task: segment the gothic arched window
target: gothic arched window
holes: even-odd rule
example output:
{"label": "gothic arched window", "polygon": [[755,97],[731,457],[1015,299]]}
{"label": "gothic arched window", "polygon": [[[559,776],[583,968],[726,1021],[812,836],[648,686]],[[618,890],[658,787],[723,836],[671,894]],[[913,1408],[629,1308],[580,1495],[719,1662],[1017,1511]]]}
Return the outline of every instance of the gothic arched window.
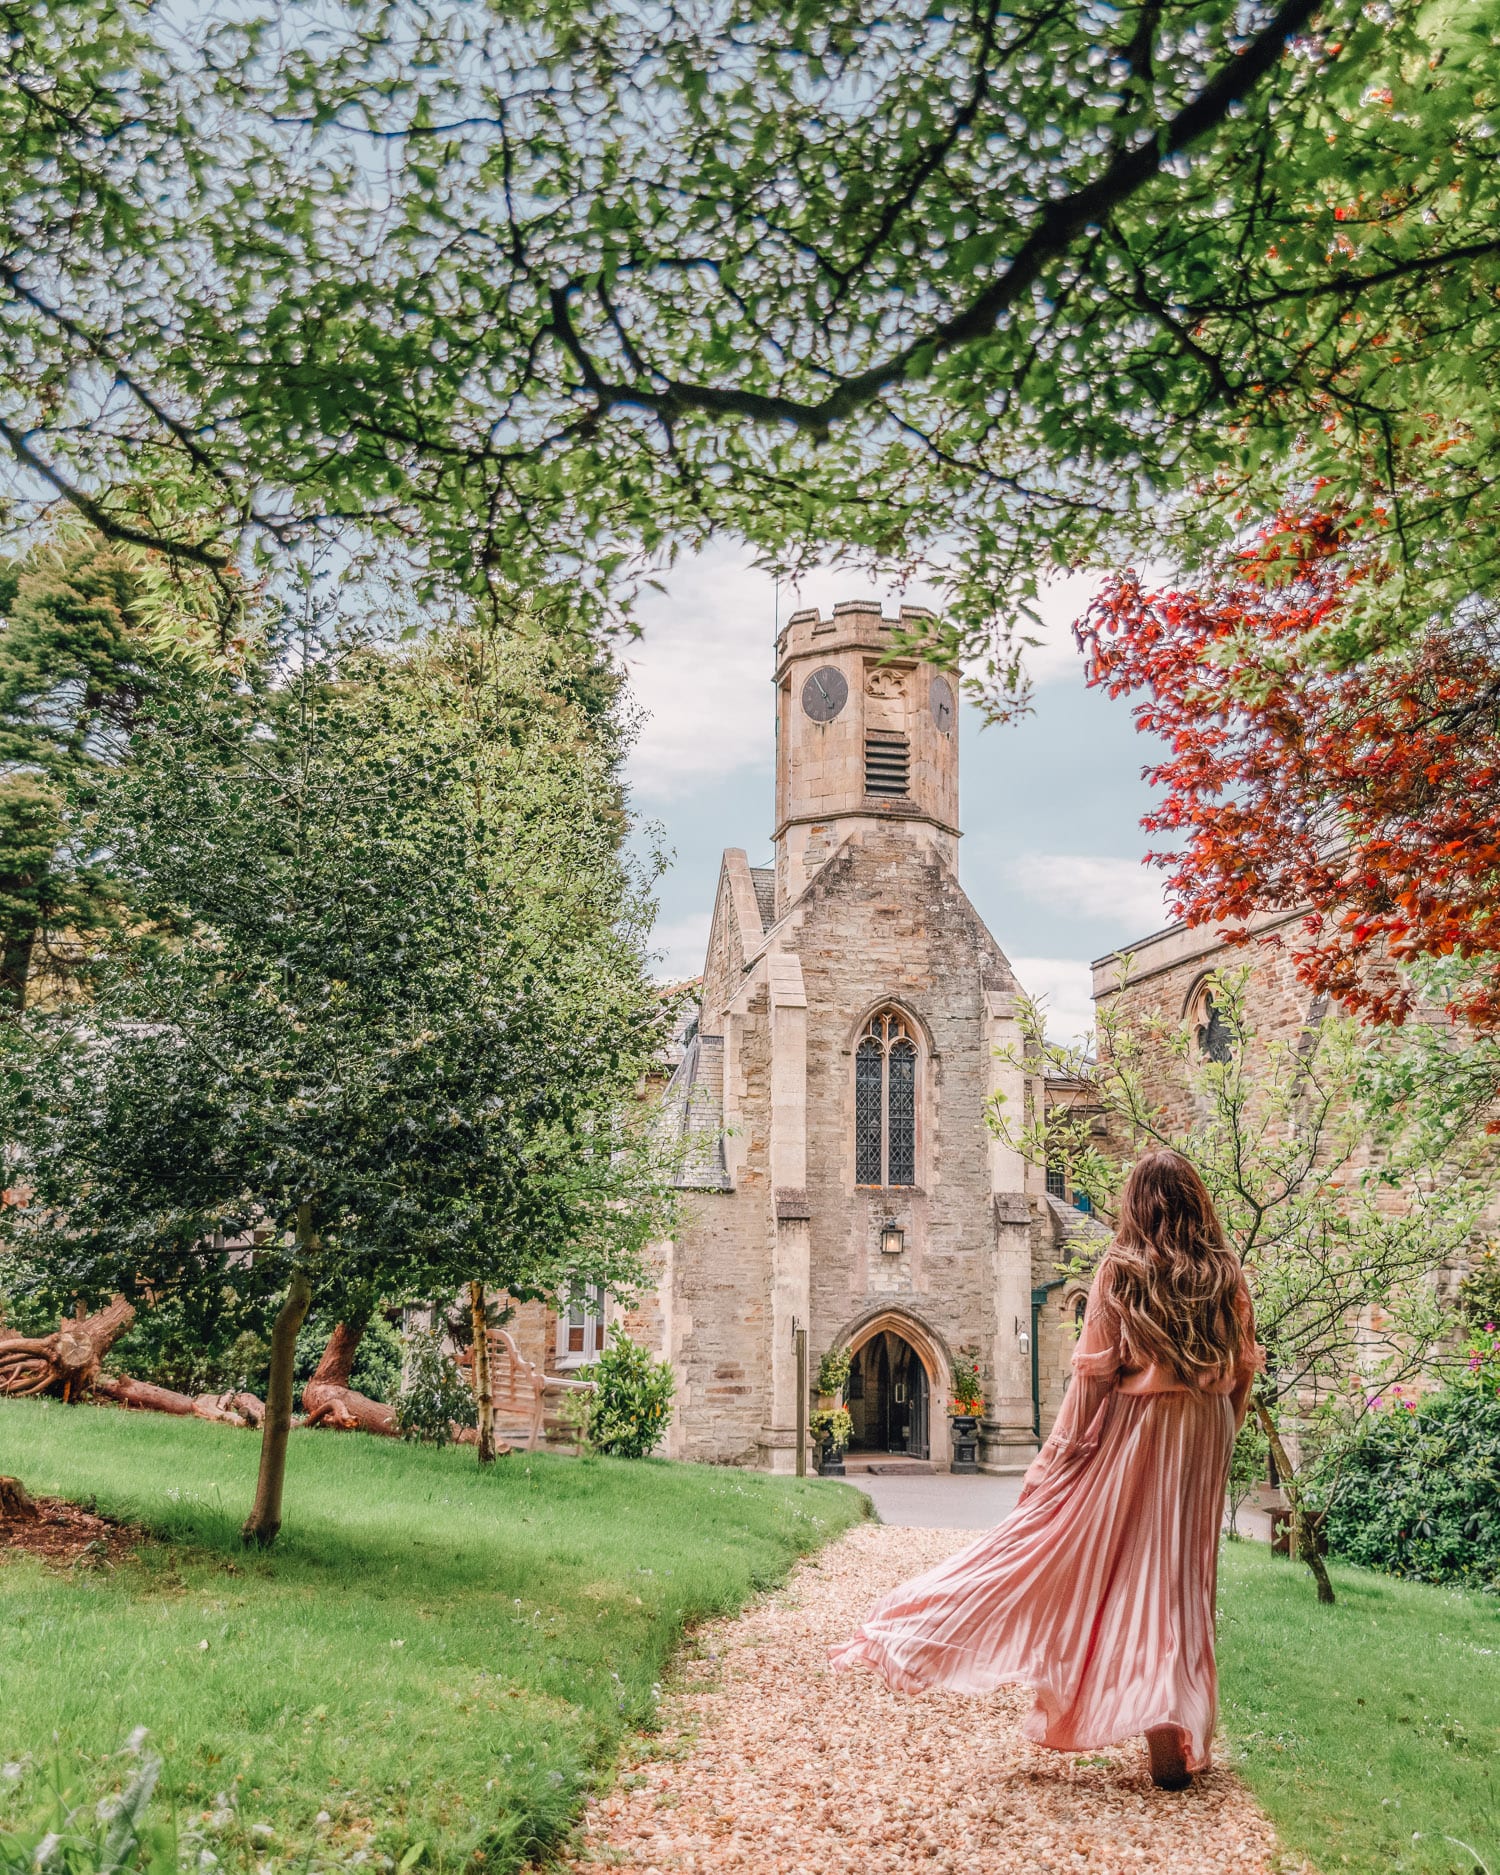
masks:
{"label": "gothic arched window", "polygon": [[916,1184],[916,1119],[917,1045],[909,1024],[898,1012],[884,1010],[872,1017],[857,1047],[855,1067],[855,1183],[876,1186],[911,1186]]}

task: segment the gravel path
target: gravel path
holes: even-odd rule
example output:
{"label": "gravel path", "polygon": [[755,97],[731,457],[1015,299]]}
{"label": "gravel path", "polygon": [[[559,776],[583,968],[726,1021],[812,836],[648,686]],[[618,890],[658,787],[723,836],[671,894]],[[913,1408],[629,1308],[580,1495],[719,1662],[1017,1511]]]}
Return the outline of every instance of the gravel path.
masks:
{"label": "gravel path", "polygon": [[594,1875],[607,1866],[674,1875],[679,1871],[743,1871],[748,1875],[1051,1875],[1054,1870],[1096,1875],[1264,1875],[1287,1867],[1265,1818],[1232,1774],[1217,1768],[1180,1796],[1157,1792],[1148,1781],[1142,1743],[1074,1758],[1032,1746],[1017,1731],[1030,1696],[1010,1688],[982,1698],[894,1695],[865,1670],[834,1674],[825,1665],[825,1646],[846,1636],[875,1596],[971,1540],[972,1533],[865,1525],[799,1568],[787,1586],[740,1617],[700,1629],[664,1700],[662,1731],[624,1771],[613,1791],[590,1804],[570,1867]]}

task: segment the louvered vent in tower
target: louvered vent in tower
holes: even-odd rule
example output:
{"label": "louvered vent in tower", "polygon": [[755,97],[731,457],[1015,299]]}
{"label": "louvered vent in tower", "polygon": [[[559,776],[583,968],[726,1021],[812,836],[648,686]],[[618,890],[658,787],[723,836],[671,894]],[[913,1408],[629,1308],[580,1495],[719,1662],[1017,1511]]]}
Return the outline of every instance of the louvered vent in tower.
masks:
{"label": "louvered vent in tower", "polygon": [[908,795],[910,759],[908,738],[902,733],[881,730],[867,731],[865,742],[865,793],[874,796],[899,797]]}

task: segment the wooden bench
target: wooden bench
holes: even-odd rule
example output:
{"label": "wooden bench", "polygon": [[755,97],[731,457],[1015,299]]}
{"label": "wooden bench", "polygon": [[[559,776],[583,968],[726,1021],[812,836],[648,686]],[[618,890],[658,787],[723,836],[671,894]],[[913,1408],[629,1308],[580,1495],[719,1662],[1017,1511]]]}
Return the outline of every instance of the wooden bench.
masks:
{"label": "wooden bench", "polygon": [[542,1430],[545,1405],[548,1396],[569,1393],[590,1393],[595,1390],[594,1383],[550,1375],[522,1355],[513,1337],[505,1330],[493,1329],[489,1331],[491,1387],[498,1431],[503,1414],[527,1427],[526,1448],[534,1451]]}

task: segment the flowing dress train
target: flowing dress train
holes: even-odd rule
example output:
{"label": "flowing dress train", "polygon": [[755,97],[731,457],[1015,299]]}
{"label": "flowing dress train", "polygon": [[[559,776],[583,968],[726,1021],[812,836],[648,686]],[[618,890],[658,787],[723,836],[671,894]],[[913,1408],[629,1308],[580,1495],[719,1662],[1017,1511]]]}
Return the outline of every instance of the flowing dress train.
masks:
{"label": "flowing dress train", "polygon": [[1231,1449],[1259,1360],[1248,1293],[1242,1286],[1236,1302],[1244,1329],[1243,1358],[1221,1380],[1193,1389],[1162,1368],[1131,1371],[1124,1366],[1107,1257],[1096,1277],[1064,1402],[1055,1427],[1027,1474],[1020,1505],[1005,1521],[954,1556],[882,1598],[853,1639],[829,1650],[836,1668],[865,1662],[897,1690],[945,1689],[978,1694],[1008,1683],[1032,1687],[1037,1700],[1022,1729],[1035,1742],[1066,1752],[1098,1748],[1158,1726],[1179,1727],[1191,1771],[1208,1766],[1217,1705],[1214,1627],[1217,1552]]}

